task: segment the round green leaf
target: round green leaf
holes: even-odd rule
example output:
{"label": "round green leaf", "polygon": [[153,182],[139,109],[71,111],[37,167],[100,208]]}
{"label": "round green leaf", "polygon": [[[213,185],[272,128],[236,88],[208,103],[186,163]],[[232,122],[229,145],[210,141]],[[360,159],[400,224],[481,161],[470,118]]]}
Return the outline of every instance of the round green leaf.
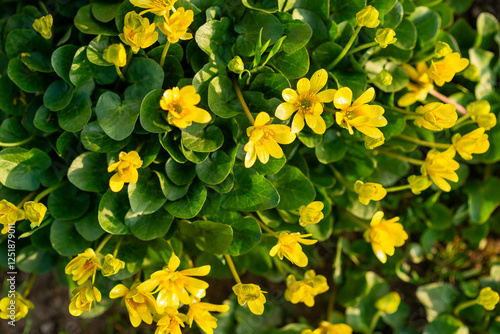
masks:
{"label": "round green leaf", "polygon": [[337,130],[332,129],[328,129],[323,136],[321,141],[315,148],[315,152],[316,156],[321,163],[326,164],[333,162],[338,161],[344,156],[347,150],[347,146],[344,140],[339,134]]}
{"label": "round green leaf", "polygon": [[271,175],[275,174],[280,170],[282,169],[286,162],[286,157],[283,155],[280,159],[270,158],[267,164],[262,164],[258,159],[251,168],[259,173],[259,174],[264,175]]}
{"label": "round green leaf", "polygon": [[[222,64],[222,66],[226,66],[233,57],[231,49],[235,38],[232,32],[232,24],[230,19],[226,17],[222,17],[220,21],[216,20],[212,20],[207,22],[197,29],[195,36],[195,40],[201,50],[202,50],[212,59],[214,59],[217,64]],[[200,93],[198,89],[196,90]]]}
{"label": "round green leaf", "polygon": [[98,35],[115,36],[119,34],[115,26],[114,22],[103,23],[97,20],[92,14],[92,9],[91,11],[92,4],[83,6],[79,9],[74,19],[74,23],[78,30],[79,30],[85,34]]}
{"label": "round green leaf", "polygon": [[306,23],[300,20],[293,19],[291,15],[287,13],[279,12],[273,15],[276,15],[283,25],[284,31],[284,35],[286,35],[286,38],[283,42],[282,46],[284,51],[288,53],[294,52],[300,49],[305,46],[310,39],[312,35],[312,28]]}
{"label": "round green leaf", "polygon": [[165,166],[165,170],[168,177],[173,183],[180,186],[185,185],[191,183],[194,178],[196,174],[195,167],[192,163],[186,163],[182,164],[175,161],[174,159],[170,158],[167,162]]}
{"label": "round green leaf", "polygon": [[452,316],[453,315],[443,314],[426,326],[424,330],[424,334],[442,334],[440,333],[459,334],[468,333],[469,331],[467,327],[458,319]]}
{"label": "round green leaf", "polygon": [[70,104],[57,112],[59,126],[63,129],[70,132],[76,132],[82,130],[90,119],[92,115],[92,102],[89,95],[85,92],[77,90],[73,96]]}
{"label": "round green leaf", "polygon": [[51,60],[52,66],[57,74],[68,84],[72,84],[69,75],[75,54],[79,49],[79,47],[74,45],[65,45],[57,49],[56,49],[52,55]]}
{"label": "round green leaf", "polygon": [[273,13],[277,11],[278,11],[278,0],[242,0],[243,5],[248,8],[268,13]]}
{"label": "round green leaf", "polygon": [[11,80],[20,88],[24,91],[31,93],[39,92],[44,90],[48,83],[46,78],[43,74],[31,70],[23,64],[19,57],[10,60],[8,66],[8,75]]}
{"label": "round green leaf", "polygon": [[227,154],[221,151],[216,151],[209,156],[205,161],[195,166],[196,173],[200,180],[207,184],[211,185],[215,185],[221,183],[227,177],[231,170],[231,160]]}
{"label": "round green leaf", "polygon": [[163,193],[167,200],[171,201],[175,201],[185,196],[189,188],[190,183],[182,186],[179,186],[170,181],[166,176],[162,174],[155,171],[160,181],[160,185]]}
{"label": "round green leaf", "polygon": [[301,206],[310,204],[314,200],[316,193],[313,185],[301,171],[297,167],[286,165],[277,173],[278,174],[267,176],[277,190],[280,196],[280,201],[276,209],[287,210],[292,210],[297,209]]}
{"label": "round green leaf", "polygon": [[226,253],[230,255],[237,256],[248,252],[260,242],[262,234],[260,227],[256,220],[250,217],[241,217],[237,220],[230,220],[229,223],[233,231],[233,238],[230,246]]}
{"label": "round green leaf", "polygon": [[56,264],[58,259],[58,255],[52,251],[37,249],[34,245],[30,245],[23,248],[16,254],[16,267],[20,270],[24,272],[29,273],[41,274],[46,272],[53,268]]}
{"label": "round green leaf", "polygon": [[233,236],[233,230],[229,225],[203,220],[198,220],[191,223],[186,221],[183,221],[180,226],[181,233],[191,237],[196,245],[201,251],[217,254],[223,254],[230,247]]}
{"label": "round green leaf", "polygon": [[93,15],[98,21],[106,23],[107,22],[112,21],[115,17],[117,13],[118,9],[122,4],[121,2],[116,3],[112,3],[94,2],[91,9]]}
{"label": "round green leaf", "polygon": [[159,210],[151,214],[142,214],[136,213],[130,210],[125,217],[125,223],[130,229],[133,235],[134,235],[141,240],[152,240],[165,235],[168,231],[173,221],[173,217],[163,210]]}
{"label": "round green leaf", "polygon": [[17,117],[13,117],[5,119],[1,122],[0,131],[0,143],[15,143],[23,140],[29,137],[28,133],[21,123],[21,119]]}
{"label": "round green leaf", "polygon": [[157,62],[151,59],[139,57],[133,58],[127,70],[126,75],[127,82],[131,84],[125,91],[125,99],[131,99],[142,100],[147,94],[156,89],[161,89],[164,79],[164,72]]}
{"label": "round green leaf", "polygon": [[130,136],[121,141],[116,141],[107,136],[103,129],[99,125],[97,121],[94,121],[87,124],[83,129],[80,136],[81,141],[85,148],[92,151],[101,153],[114,152],[119,150],[127,145],[130,140]]}
{"label": "round green leaf", "polygon": [[160,108],[160,101],[163,94],[164,90],[160,89],[156,89],[147,94],[142,101],[140,109],[140,122],[143,128],[149,132],[156,133],[162,133],[167,132],[173,130],[163,115],[168,112]]}
{"label": "round green leaf", "polygon": [[224,209],[236,211],[257,211],[269,209],[276,207],[280,200],[280,196],[272,183],[263,176],[258,175],[256,171],[237,165],[234,168],[234,186],[230,192],[222,196],[222,206]]}
{"label": "round green leaf", "polygon": [[84,239],[77,231],[73,222],[56,220],[52,222],[50,230],[50,241],[54,250],[58,252],[61,256],[74,256],[85,251],[91,244],[91,242]]}
{"label": "round green leaf", "polygon": [[90,198],[89,194],[80,191],[71,184],[68,184],[50,193],[48,197],[47,204],[48,210],[53,217],[57,219],[68,220],[76,219],[84,215],[90,206]]}
{"label": "round green leaf", "polygon": [[241,105],[236,97],[231,79],[224,75],[219,75],[211,80],[208,89],[208,103],[211,111],[218,116],[224,118],[231,118],[243,111]]}
{"label": "round green leaf", "polygon": [[76,229],[81,236],[86,240],[90,241],[94,241],[101,237],[105,232],[99,224],[98,218],[98,214],[97,205],[92,205],[92,208],[82,217],[74,221]]}
{"label": "round green leaf", "polygon": [[216,125],[211,125],[206,128],[200,131],[192,132],[182,132],[182,144],[186,149],[191,150],[197,152],[211,152],[215,151],[220,147],[221,147],[224,141],[224,136],[222,132]]}
{"label": "round green leaf", "polygon": [[270,60],[269,64],[271,65],[288,79],[295,79],[300,78],[306,75],[309,69],[309,56],[306,48],[304,47],[292,53],[287,53],[283,52],[278,54]]}
{"label": "round green leaf", "polygon": [[33,122],[35,127],[40,130],[45,132],[50,133],[61,130],[59,126],[56,114],[51,112],[51,111],[43,105],[37,110]]}
{"label": "round green leaf", "polygon": [[21,190],[32,191],[39,189],[41,174],[50,167],[52,162],[49,156],[44,152],[36,148],[29,150],[21,148],[4,148],[0,153],[0,182],[5,186],[9,188]]}
{"label": "round green leaf", "polygon": [[92,63],[99,66],[112,66],[113,64],[106,61],[103,57],[104,50],[106,50],[110,44],[109,38],[110,37],[106,36],[99,35],[93,39],[89,44],[86,50],[86,55],[88,60]]}
{"label": "round green leaf", "polygon": [[[414,23],[417,30],[417,39],[419,44],[422,48],[426,45],[431,43],[436,38],[438,33],[441,26],[441,19],[439,15],[433,11],[426,7],[420,6],[409,16],[410,20]],[[398,33],[396,30],[396,36]]]}
{"label": "round green leaf", "polygon": [[130,202],[130,206],[135,213],[146,215],[154,212],[161,208],[166,201],[166,199],[161,188],[159,179],[156,174],[152,174],[148,169],[139,169],[139,178],[137,183],[130,183],[128,187],[128,195]]}
{"label": "round green leaf", "polygon": [[397,40],[394,45],[400,49],[406,50],[410,50],[414,48],[416,44],[417,38],[417,30],[414,23],[408,19],[404,18],[395,30],[397,38]]}
{"label": "round green leaf", "polygon": [[115,193],[109,190],[102,196],[99,206],[98,218],[100,226],[107,232],[114,235],[130,234],[129,228],[124,224],[124,219],[129,207],[130,207],[128,197],[125,191]]}
{"label": "round green leaf", "polygon": [[109,175],[106,170],[107,166],[106,155],[94,152],[85,152],[74,159],[68,171],[68,178],[71,183],[81,190],[89,192],[102,192],[106,190],[108,186]]}
{"label": "round green leaf", "polygon": [[140,106],[140,102],[136,100],[126,100],[122,102],[119,95],[112,92],[106,92],[100,96],[95,109],[98,122],[102,129],[108,136],[117,141],[120,141],[128,137],[134,130],[135,124],[139,115]]}
{"label": "round green leaf", "polygon": [[71,102],[73,95],[73,88],[64,81],[62,80],[56,80],[49,86],[45,92],[43,97],[44,105],[49,109],[53,111],[58,111],[64,109]]}
{"label": "round green leaf", "polygon": [[185,196],[180,199],[176,201],[171,202],[167,202],[164,207],[171,215],[177,218],[188,219],[195,217],[199,213],[203,206],[207,197],[207,191],[205,187],[199,182],[193,182],[190,186]]}
{"label": "round green leaf", "polygon": [[18,103],[18,99],[20,96],[20,89],[10,80],[8,76],[2,75],[4,76],[0,76],[0,87],[2,90],[2,94],[0,94],[0,109],[6,113],[12,115],[21,116],[25,109],[22,103]]}

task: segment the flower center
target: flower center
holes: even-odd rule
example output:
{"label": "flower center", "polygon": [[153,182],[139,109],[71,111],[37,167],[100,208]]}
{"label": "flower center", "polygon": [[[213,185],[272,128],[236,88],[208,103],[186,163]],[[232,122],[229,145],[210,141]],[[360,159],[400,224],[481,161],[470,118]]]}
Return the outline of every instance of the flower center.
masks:
{"label": "flower center", "polygon": [[356,118],[356,116],[355,112],[352,110],[348,109],[345,114],[347,119],[350,120],[354,120],[352,119]]}
{"label": "flower center", "polygon": [[312,114],[312,108],[314,104],[308,96],[300,101],[300,106],[299,108],[302,113],[305,113]]}

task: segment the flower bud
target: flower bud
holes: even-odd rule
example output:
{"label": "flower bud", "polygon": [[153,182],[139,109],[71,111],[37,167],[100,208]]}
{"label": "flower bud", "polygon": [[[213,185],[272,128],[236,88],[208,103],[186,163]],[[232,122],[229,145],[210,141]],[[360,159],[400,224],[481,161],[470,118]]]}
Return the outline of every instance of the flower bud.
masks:
{"label": "flower bud", "polygon": [[52,33],[51,29],[53,24],[53,18],[51,14],[47,15],[35,20],[32,26],[39,33],[46,39],[50,39],[52,37]]}
{"label": "flower bud", "polygon": [[433,102],[417,108],[416,111],[417,117],[414,123],[419,127],[423,127],[429,130],[434,131],[440,131],[446,128],[450,128],[455,125],[457,119],[456,106],[452,104],[445,104],[438,102]]}
{"label": "flower bud", "polygon": [[492,290],[490,287],[486,287],[481,290],[476,300],[479,305],[483,306],[486,310],[491,311],[495,308],[496,304],[500,301],[500,297],[498,293],[497,292]]}
{"label": "flower bud", "polygon": [[397,40],[398,39],[394,37],[396,34],[394,30],[390,28],[386,28],[382,29],[378,29],[376,33],[375,41],[383,48],[385,48],[390,44],[394,44]]}
{"label": "flower bud", "polygon": [[385,140],[385,138],[384,137],[376,138],[370,137],[365,135],[364,138],[364,144],[367,149],[373,149],[380,146],[384,144]]}
{"label": "flower bud", "polygon": [[244,64],[242,60],[239,56],[235,56],[229,63],[228,65],[228,69],[233,72],[237,74],[241,74],[244,70]]}
{"label": "flower bud", "polygon": [[396,312],[400,304],[401,300],[400,295],[396,292],[391,292],[376,301],[375,306],[378,310],[383,312],[387,314],[392,314]]}
{"label": "flower bud", "polygon": [[24,203],[23,207],[25,212],[26,219],[29,219],[32,224],[36,226],[40,225],[44,217],[47,210],[47,208],[44,204],[31,201]]}
{"label": "flower bud", "polygon": [[378,19],[379,15],[379,13],[377,9],[370,5],[365,7],[356,14],[356,21],[358,25],[362,27],[365,26],[369,28],[373,28],[377,27],[380,23]]}
{"label": "flower bud", "polygon": [[434,51],[434,57],[439,58],[445,57],[447,55],[452,53],[453,51],[450,46],[446,43],[444,42],[438,41],[435,46]]}
{"label": "flower bud", "polygon": [[393,80],[393,77],[390,72],[385,69],[378,73],[378,74],[375,79],[378,82],[382,85],[385,86],[390,86]]}
{"label": "flower bud", "polygon": [[432,181],[430,181],[426,175],[416,176],[418,175],[411,175],[407,180],[410,185],[412,193],[416,195],[418,195],[423,191],[430,187],[432,185]]}
{"label": "flower bud", "polygon": [[108,48],[104,50],[103,54],[103,58],[107,61],[119,67],[123,67],[126,65],[127,57],[125,49],[123,45],[124,44],[118,43],[120,44],[111,44]]}
{"label": "flower bud", "polygon": [[364,183],[358,180],[354,185],[354,189],[358,196],[360,202],[365,205],[369,204],[370,200],[377,201],[381,200],[386,196],[387,192],[384,187],[380,184],[371,182]]}
{"label": "flower bud", "polygon": [[489,148],[490,144],[488,140],[488,135],[484,133],[486,129],[482,128],[479,128],[463,136],[459,133],[455,134],[452,138],[452,142],[456,150],[464,160],[469,160],[473,159],[472,154],[481,154],[486,152]]}
{"label": "flower bud", "polygon": [[478,100],[467,105],[466,108],[468,112],[471,116],[481,115],[485,115],[489,113],[490,113],[491,108],[490,103],[486,100]]}
{"label": "flower bud", "polygon": [[116,258],[111,254],[107,254],[105,257],[104,262],[102,266],[101,273],[105,276],[110,276],[120,272],[118,271],[125,268],[125,262],[120,260]]}
{"label": "flower bud", "polygon": [[324,205],[321,201],[315,201],[306,206],[301,206],[299,210],[300,216],[299,221],[299,225],[304,226],[318,223],[320,221],[325,217],[321,210],[323,211]]}
{"label": "flower bud", "polygon": [[475,117],[475,121],[476,121],[478,126],[484,128],[485,130],[489,130],[494,127],[497,123],[497,120],[495,114],[491,113],[484,115],[479,115]]}

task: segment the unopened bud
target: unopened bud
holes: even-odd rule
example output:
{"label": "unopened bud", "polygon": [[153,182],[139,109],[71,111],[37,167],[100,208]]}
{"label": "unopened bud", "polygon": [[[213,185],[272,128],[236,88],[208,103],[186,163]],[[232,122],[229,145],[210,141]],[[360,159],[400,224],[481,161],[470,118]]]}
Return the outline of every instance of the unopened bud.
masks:
{"label": "unopened bud", "polygon": [[394,44],[397,40],[398,39],[394,37],[396,34],[394,30],[390,28],[386,28],[382,29],[378,29],[376,33],[375,41],[383,48],[385,48],[390,44]]}
{"label": "unopened bud", "polygon": [[52,37],[52,33],[51,29],[53,24],[53,18],[51,14],[47,15],[35,20],[32,26],[38,32],[46,39],[50,39]]}
{"label": "unopened bud", "polygon": [[237,74],[241,74],[244,70],[245,69],[244,64],[242,60],[239,56],[235,56],[229,63],[228,65],[228,69],[233,72]]}
{"label": "unopened bud", "polygon": [[365,7],[356,14],[356,21],[358,25],[362,27],[365,26],[369,28],[373,28],[377,27],[380,23],[379,19],[378,21],[379,14],[378,10],[374,7],[370,5]]}
{"label": "unopened bud", "polygon": [[375,302],[375,306],[378,310],[383,312],[387,314],[392,314],[396,312],[400,304],[401,300],[400,295],[396,292],[390,292]]}
{"label": "unopened bud", "polygon": [[441,58],[446,56],[447,55],[452,53],[453,52],[452,48],[446,43],[440,41],[436,43],[434,50],[434,56],[437,58]]}
{"label": "unopened bud", "polygon": [[380,84],[384,86],[390,86],[393,80],[393,77],[390,72],[384,69],[375,77],[376,81],[380,83]]}
{"label": "unopened bud", "polygon": [[120,67],[124,67],[126,64],[127,57],[125,49],[123,45],[124,44],[118,43],[120,44],[111,44],[108,48],[104,50],[103,54],[103,58],[107,61],[115,65]]}

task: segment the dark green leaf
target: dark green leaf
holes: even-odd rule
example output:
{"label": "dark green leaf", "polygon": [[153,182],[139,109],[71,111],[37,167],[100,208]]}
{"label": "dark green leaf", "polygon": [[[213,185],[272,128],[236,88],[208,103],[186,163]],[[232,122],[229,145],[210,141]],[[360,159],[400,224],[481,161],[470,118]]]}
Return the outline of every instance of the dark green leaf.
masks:
{"label": "dark green leaf", "polygon": [[119,95],[112,92],[106,92],[100,96],[95,109],[96,116],[99,124],[105,133],[111,138],[117,141],[120,141],[128,137],[133,132],[140,110],[140,102],[136,100],[126,100],[122,102]]}
{"label": "dark green leaf", "polygon": [[60,255],[65,256],[74,256],[85,251],[85,249],[89,247],[91,243],[78,234],[76,230],[74,222],[56,220],[51,224],[50,235],[50,241],[53,247]]}
{"label": "dark green leaf", "polygon": [[92,14],[92,4],[90,4],[80,8],[77,13],[74,19],[74,23],[78,30],[86,34],[97,35],[115,36],[118,35],[114,22],[103,23],[97,20]]}
{"label": "dark green leaf", "polygon": [[173,221],[173,217],[163,210],[159,210],[151,214],[141,214],[135,213],[130,209],[125,218],[125,223],[130,229],[133,235],[134,235],[141,240],[152,240],[165,235],[168,231]]}
{"label": "dark green leaf", "polygon": [[240,217],[236,220],[229,220],[228,223],[231,227],[233,232],[233,236],[231,244],[228,250],[227,249],[227,254],[234,256],[238,256],[244,254],[248,252],[260,242],[262,233],[259,225],[256,220],[250,217]]}
{"label": "dark green leaf", "polygon": [[309,56],[307,51],[305,47],[291,53],[287,53],[283,52],[272,58],[269,64],[271,65],[288,79],[296,79],[304,76],[308,72],[309,68]]}
{"label": "dark green leaf", "polygon": [[209,156],[205,161],[195,166],[196,173],[200,180],[207,184],[212,185],[220,184],[227,177],[231,170],[231,160],[227,154],[222,151],[216,151]]}
{"label": "dark green leaf", "polygon": [[224,140],[224,136],[222,132],[216,125],[211,125],[206,128],[200,131],[192,132],[182,132],[182,144],[186,149],[191,150],[197,152],[211,152],[215,151],[222,146]]}
{"label": "dark green leaf", "polygon": [[156,89],[147,94],[144,98],[141,104],[140,111],[140,122],[143,128],[149,132],[156,133],[162,133],[166,132],[171,131],[171,127],[168,123],[165,117],[168,112],[160,108],[160,101],[163,94],[164,90],[160,89]]}
{"label": "dark green leaf", "polygon": [[185,196],[178,200],[173,202],[167,202],[164,207],[171,215],[177,218],[188,219],[195,217],[202,208],[205,201],[207,197],[207,191],[205,187],[199,182],[193,182],[190,186]]}
{"label": "dark green leaf", "polygon": [[316,193],[313,185],[301,171],[297,167],[286,165],[277,173],[278,174],[267,176],[277,190],[280,196],[280,201],[276,209],[287,210],[293,210],[297,209],[301,206],[310,204],[314,200]]}
{"label": "dark green leaf", "polygon": [[[164,72],[157,62],[151,59],[137,57],[132,59],[125,76],[127,80],[131,85],[125,89],[125,99],[132,99],[141,100],[152,91],[157,89],[161,89],[164,79]],[[167,61],[168,66],[166,70],[172,65]]]}
{"label": "dark green leaf", "polygon": [[105,155],[93,152],[85,152],[74,159],[68,171],[68,178],[71,183],[81,190],[89,192],[102,192],[106,190],[108,186],[109,175],[106,170],[107,166],[106,156]]}
{"label": "dark green leaf", "polygon": [[74,94],[70,104],[57,112],[58,122],[60,127],[65,130],[71,132],[76,132],[82,130],[85,126],[89,120],[92,115],[92,102],[89,95],[85,92],[76,90]]}
{"label": "dark green leaf", "polygon": [[85,148],[91,151],[102,153],[113,152],[117,151],[121,149],[127,145],[130,140],[130,136],[121,141],[116,141],[107,136],[103,129],[99,125],[97,121],[94,121],[87,124],[82,130],[80,139]]}
{"label": "dark green leaf", "polygon": [[154,212],[161,208],[166,201],[165,197],[163,194],[157,174],[149,172],[149,169],[139,169],[139,178],[137,183],[130,183],[128,187],[128,194],[132,210],[136,213],[146,215]]}
{"label": "dark green leaf", "polygon": [[207,221],[198,220],[191,223],[183,221],[180,226],[181,232],[182,233],[190,237],[198,248],[203,251],[215,254],[223,254],[230,247],[233,236],[233,230],[229,225]]}
{"label": "dark green leaf", "polygon": [[128,210],[129,204],[127,193],[124,190],[119,193],[115,193],[109,190],[102,196],[99,206],[98,218],[100,226],[108,233],[116,235],[128,234],[130,233],[129,228],[125,225],[124,220],[126,214]]}
{"label": "dark green leaf", "polygon": [[48,108],[53,111],[58,111],[64,109],[71,102],[73,95],[73,88],[64,81],[62,80],[56,80],[49,86],[45,92],[43,97],[44,105]]}
{"label": "dark green leaf", "polygon": [[4,148],[0,153],[0,182],[7,187],[20,190],[33,191],[39,188],[41,174],[51,166],[51,159],[46,153],[36,148],[29,150],[21,148]]}

